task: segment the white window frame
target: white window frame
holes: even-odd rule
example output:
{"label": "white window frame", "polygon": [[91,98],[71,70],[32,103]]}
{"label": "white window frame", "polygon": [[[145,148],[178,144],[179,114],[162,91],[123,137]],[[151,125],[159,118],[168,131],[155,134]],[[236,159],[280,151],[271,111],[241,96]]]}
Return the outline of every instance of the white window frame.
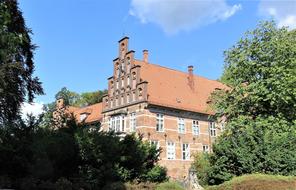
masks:
{"label": "white window frame", "polygon": [[134,112],[133,111],[130,115],[130,132],[135,132],[136,130],[136,113]]}
{"label": "white window frame", "polygon": [[181,147],[182,155],[182,160],[190,160],[190,147],[189,143],[182,143]]}
{"label": "white window frame", "polygon": [[186,132],[185,119],[183,118],[178,118],[178,133],[185,134]]}
{"label": "white window frame", "polygon": [[200,133],[200,128],[199,121],[197,120],[193,120],[192,123],[192,134],[195,135],[199,135]]}
{"label": "white window frame", "polygon": [[118,132],[125,132],[125,116],[123,115],[116,115],[118,116],[114,116],[110,117],[109,122],[110,122],[110,126],[109,130],[111,131]]}
{"label": "white window frame", "polygon": [[209,152],[209,145],[203,145],[203,152]]}
{"label": "white window frame", "polygon": [[156,116],[156,131],[159,132],[164,132],[164,115],[160,113],[157,113]]}
{"label": "white window frame", "polygon": [[216,137],[217,135],[216,126],[215,122],[209,122],[209,128],[210,136],[212,137]]}
{"label": "white window frame", "polygon": [[175,144],[174,142],[168,141],[167,144],[167,159],[170,160],[174,160],[176,155]]}

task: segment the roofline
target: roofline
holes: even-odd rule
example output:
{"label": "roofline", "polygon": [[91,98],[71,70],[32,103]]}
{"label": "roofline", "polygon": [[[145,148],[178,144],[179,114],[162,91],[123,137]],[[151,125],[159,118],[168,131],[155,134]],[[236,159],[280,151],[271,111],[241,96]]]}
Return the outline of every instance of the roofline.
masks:
{"label": "roofline", "polygon": [[104,114],[105,113],[119,109],[120,109],[134,105],[141,103],[144,103],[148,101],[146,100],[140,100],[132,103],[126,104],[125,105],[112,108],[109,108],[104,110],[103,109],[101,113]]}
{"label": "roofline", "polygon": [[195,109],[197,110],[193,109],[187,109],[183,107],[179,106],[173,106],[161,103],[160,103],[153,101],[149,101],[148,99],[148,105],[154,105],[162,107],[170,108],[184,111],[188,111],[207,115],[212,115],[216,114],[213,112],[209,112],[211,111],[207,112],[202,110]]}
{"label": "roofline", "polygon": [[128,39],[130,38],[126,36],[124,37],[117,42],[119,43],[124,40],[127,39]]}

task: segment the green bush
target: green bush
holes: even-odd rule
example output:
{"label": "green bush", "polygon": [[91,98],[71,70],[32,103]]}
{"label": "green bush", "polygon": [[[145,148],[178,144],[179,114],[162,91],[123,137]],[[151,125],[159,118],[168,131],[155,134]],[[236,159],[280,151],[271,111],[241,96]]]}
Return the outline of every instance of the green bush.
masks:
{"label": "green bush", "polygon": [[197,174],[198,181],[200,185],[207,185],[209,180],[209,174],[211,169],[209,160],[208,156],[210,156],[206,153],[198,153],[194,155],[194,163],[193,161],[192,167],[196,170]]}
{"label": "green bush", "polygon": [[166,181],[168,180],[167,173],[167,169],[164,167],[157,165],[155,166],[151,169],[151,170],[146,173],[148,174],[143,175],[142,179],[144,179],[146,181],[157,183]]}

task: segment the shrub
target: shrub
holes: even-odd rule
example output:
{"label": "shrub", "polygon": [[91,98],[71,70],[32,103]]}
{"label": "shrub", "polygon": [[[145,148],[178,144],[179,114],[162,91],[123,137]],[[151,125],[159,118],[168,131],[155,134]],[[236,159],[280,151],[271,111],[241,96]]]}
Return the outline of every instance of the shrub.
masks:
{"label": "shrub", "polygon": [[192,165],[193,167],[197,172],[197,177],[199,181],[198,181],[200,185],[206,185],[208,184],[210,169],[211,169],[209,160],[208,156],[210,156],[206,153],[198,153],[194,155],[194,161]]}
{"label": "shrub", "polygon": [[167,173],[167,169],[164,167],[157,165],[155,166],[149,171],[148,172],[148,173],[143,176],[143,179],[146,181],[157,183],[166,181],[168,180]]}

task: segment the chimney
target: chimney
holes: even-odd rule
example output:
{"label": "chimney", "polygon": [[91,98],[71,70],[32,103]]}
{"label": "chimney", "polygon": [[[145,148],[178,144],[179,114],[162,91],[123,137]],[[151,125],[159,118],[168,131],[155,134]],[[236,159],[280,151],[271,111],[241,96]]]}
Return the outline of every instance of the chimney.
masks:
{"label": "chimney", "polygon": [[194,81],[193,70],[193,66],[191,65],[189,66],[188,67],[188,84],[191,89],[194,90]]}
{"label": "chimney", "polygon": [[146,63],[148,63],[148,50],[143,50],[143,61]]}
{"label": "chimney", "polygon": [[62,98],[58,98],[56,101],[56,109],[61,109],[65,107],[64,99]]}

